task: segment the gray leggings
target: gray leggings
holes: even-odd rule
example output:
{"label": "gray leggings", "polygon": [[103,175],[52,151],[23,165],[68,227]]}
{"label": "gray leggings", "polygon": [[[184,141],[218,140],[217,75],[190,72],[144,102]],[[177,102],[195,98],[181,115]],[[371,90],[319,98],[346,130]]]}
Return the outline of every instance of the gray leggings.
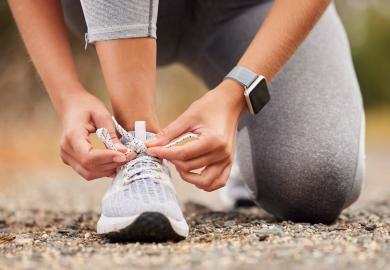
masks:
{"label": "gray leggings", "polygon": [[[364,168],[364,116],[361,96],[351,59],[349,46],[344,30],[333,5],[331,5],[295,54],[273,80],[270,87],[271,101],[255,118],[247,114],[242,117],[238,139],[236,161],[241,175],[255,193],[257,201],[265,210],[279,218],[297,221],[330,223],[335,220],[341,211],[356,200],[360,192]],[[159,2],[157,26],[158,64],[164,65],[176,62],[183,64],[204,81],[210,89],[216,86],[238,61],[262,23],[273,2],[268,1],[250,0],[167,0]],[[155,36],[155,21],[157,1],[102,1],[82,0],[90,32],[89,41],[140,36]],[[66,21],[72,30],[82,36],[87,30],[79,0],[62,0]],[[98,8],[109,9],[104,11]]]}

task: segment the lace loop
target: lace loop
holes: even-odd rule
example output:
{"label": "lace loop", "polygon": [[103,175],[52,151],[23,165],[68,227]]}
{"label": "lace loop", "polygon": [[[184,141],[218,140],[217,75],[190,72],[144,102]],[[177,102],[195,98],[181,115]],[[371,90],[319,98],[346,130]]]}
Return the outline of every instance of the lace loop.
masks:
{"label": "lace loop", "polygon": [[[146,154],[147,149],[144,142],[132,136],[121,126],[117,122],[113,117],[113,121],[117,130],[124,140],[125,141],[124,145],[128,148],[128,151],[133,151],[138,154],[138,156],[121,167],[124,169],[124,180],[123,184],[126,185],[135,181],[147,178],[161,179],[162,167],[162,161],[157,158],[149,156]],[[105,145],[108,149],[113,150],[117,150],[107,129],[105,128],[99,128],[96,132],[98,137]]]}

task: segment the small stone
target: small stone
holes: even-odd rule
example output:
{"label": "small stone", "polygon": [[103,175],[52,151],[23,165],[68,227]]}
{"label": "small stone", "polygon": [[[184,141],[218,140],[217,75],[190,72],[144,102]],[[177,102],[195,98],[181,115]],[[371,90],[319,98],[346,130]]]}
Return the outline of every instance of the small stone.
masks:
{"label": "small stone", "polygon": [[7,223],[5,219],[0,219],[0,228],[2,228],[7,227]]}
{"label": "small stone", "polygon": [[85,233],[84,238],[88,238],[92,235],[90,233]]}
{"label": "small stone", "polygon": [[31,244],[34,240],[35,239],[29,238],[16,238],[15,243],[19,245],[26,245]]}
{"label": "small stone", "polygon": [[265,234],[258,234],[258,240],[261,241],[266,241],[264,240],[268,239],[269,235]]}
{"label": "small stone", "polygon": [[13,241],[13,240],[17,237],[11,234],[1,234],[0,237],[0,244]]}
{"label": "small stone", "polygon": [[26,221],[25,224],[26,227],[32,227],[36,225],[36,223],[34,219],[30,219]]}
{"label": "small stone", "polygon": [[372,223],[368,223],[370,224],[365,225],[365,230],[369,231],[373,231],[374,230],[377,228],[376,224]]}
{"label": "small stone", "polygon": [[269,226],[271,227],[266,227],[261,229],[259,232],[259,234],[272,235],[278,236],[282,236],[283,235],[283,231],[279,228],[275,226]]}
{"label": "small stone", "polygon": [[224,222],[224,227],[231,227],[236,225],[236,222],[233,220],[229,220]]}

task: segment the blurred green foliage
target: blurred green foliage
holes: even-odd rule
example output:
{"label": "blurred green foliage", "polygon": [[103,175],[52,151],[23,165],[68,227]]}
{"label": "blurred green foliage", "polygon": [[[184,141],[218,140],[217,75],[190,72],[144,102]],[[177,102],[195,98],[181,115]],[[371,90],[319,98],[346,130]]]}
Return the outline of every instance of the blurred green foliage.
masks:
{"label": "blurred green foliage", "polygon": [[368,9],[365,14],[364,20],[365,36],[361,44],[355,46],[353,43],[353,36],[351,36],[352,46],[352,52],[356,70],[364,98],[364,101],[367,107],[378,105],[390,104],[390,16],[386,16],[375,9]]}
{"label": "blurred green foliage", "polygon": [[[342,19],[345,25],[351,44],[353,59],[364,98],[365,106],[369,108],[386,105],[390,105],[390,10],[386,11],[389,7],[388,0],[360,0],[350,1],[341,0],[335,1]],[[7,69],[12,68],[13,64],[15,69],[20,68],[20,62],[19,65],[14,64],[15,59],[19,59],[18,55],[25,58],[26,56],[11,15],[6,1],[0,0],[0,59],[0,81],[10,72],[3,72]],[[36,94],[28,93],[24,94],[34,100],[34,95],[42,95],[42,91],[32,91]],[[87,69],[83,72],[89,72],[92,74],[82,74],[82,77],[93,77],[95,70],[91,71]],[[36,75],[32,75],[28,83],[31,85],[32,80],[36,80]],[[5,91],[0,91],[0,99],[2,99]],[[0,83],[0,87],[4,89],[4,84]],[[25,65],[32,65],[27,60]],[[79,55],[81,55],[81,46],[77,45],[80,49]]]}

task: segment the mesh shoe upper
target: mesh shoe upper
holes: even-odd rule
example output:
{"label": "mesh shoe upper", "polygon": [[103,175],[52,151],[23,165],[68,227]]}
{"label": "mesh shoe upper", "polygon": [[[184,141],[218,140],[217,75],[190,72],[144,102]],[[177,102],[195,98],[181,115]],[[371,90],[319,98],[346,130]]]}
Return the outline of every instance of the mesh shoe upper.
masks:
{"label": "mesh shoe upper", "polygon": [[[117,170],[117,175],[102,200],[102,214],[107,217],[124,217],[138,215],[145,212],[159,212],[171,218],[178,220],[183,220],[184,218],[177,201],[175,191],[172,184],[171,185],[169,170],[167,162],[147,155],[142,141],[135,139],[136,132],[127,132],[123,134],[124,130],[118,130],[122,135],[121,142],[133,151],[140,151],[137,157]],[[148,140],[154,137],[154,134],[146,132],[146,139]],[[107,138],[98,134],[101,139],[107,140]],[[104,140],[106,145],[110,143]]]}

